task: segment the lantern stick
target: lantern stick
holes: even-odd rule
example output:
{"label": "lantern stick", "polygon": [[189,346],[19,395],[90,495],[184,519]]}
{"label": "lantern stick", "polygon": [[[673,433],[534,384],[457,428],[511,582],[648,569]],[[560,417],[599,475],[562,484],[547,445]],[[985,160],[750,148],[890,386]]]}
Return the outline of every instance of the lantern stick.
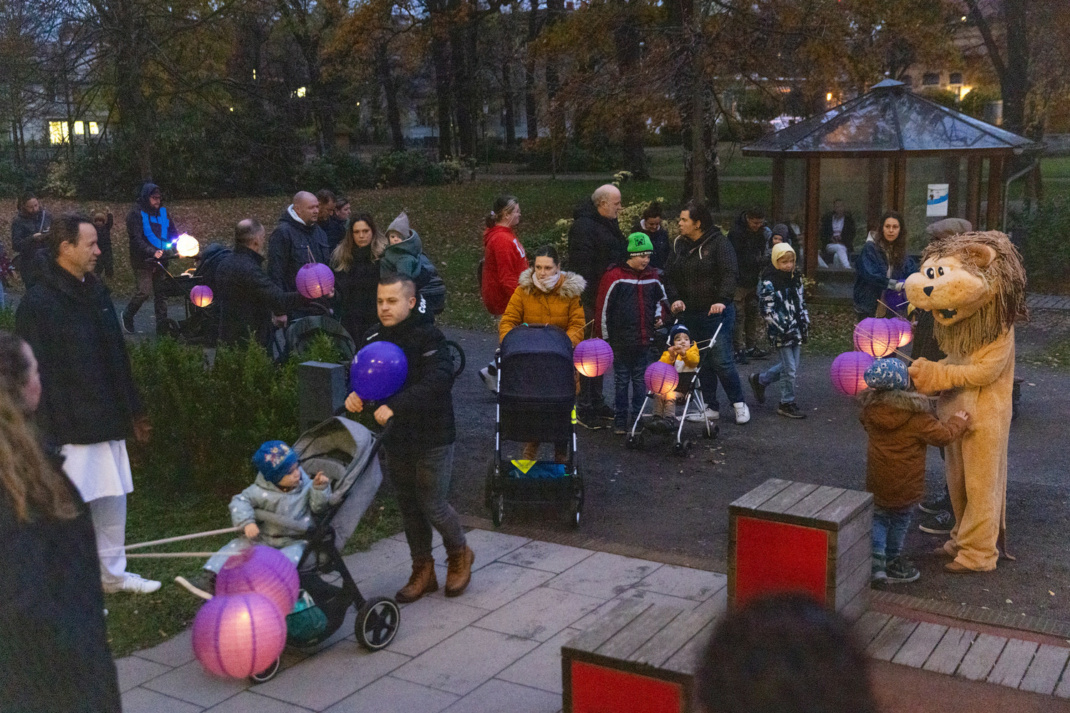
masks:
{"label": "lantern stick", "polygon": [[219,553],[216,552],[179,552],[177,553],[134,553],[126,555],[127,559],[136,558],[198,558],[211,557]]}
{"label": "lantern stick", "polygon": [[122,548],[110,548],[106,550],[101,550],[101,554],[114,554],[124,550],[129,550],[164,544],[210,536],[231,533],[244,529],[240,526],[232,527],[161,539],[128,545]]}
{"label": "lantern stick", "polygon": [[[893,349],[891,353],[898,355],[903,359],[909,363],[912,363],[913,358],[898,349]],[[871,338],[874,336],[873,333],[866,333],[864,330],[860,333],[864,336]]]}

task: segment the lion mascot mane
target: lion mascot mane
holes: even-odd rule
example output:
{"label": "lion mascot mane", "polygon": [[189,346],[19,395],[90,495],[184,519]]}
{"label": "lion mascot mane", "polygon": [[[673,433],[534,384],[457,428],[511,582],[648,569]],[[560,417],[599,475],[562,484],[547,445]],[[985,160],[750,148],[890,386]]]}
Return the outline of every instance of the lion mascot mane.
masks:
{"label": "lion mascot mane", "polygon": [[1011,421],[1015,354],[1014,321],[1027,317],[1024,269],[1017,251],[1006,235],[995,230],[954,235],[933,241],[924,251],[921,269],[906,280],[905,291],[913,307],[933,312],[937,343],[948,356],[937,362],[918,358],[908,370],[919,392],[938,395],[937,410],[942,420],[961,409],[971,414],[970,426],[963,438],[946,449],[946,476],[956,523],[943,550],[955,559],[946,566],[950,572],[977,572],[995,570],[1001,544],[1006,558],[1005,533],[1008,440]]}

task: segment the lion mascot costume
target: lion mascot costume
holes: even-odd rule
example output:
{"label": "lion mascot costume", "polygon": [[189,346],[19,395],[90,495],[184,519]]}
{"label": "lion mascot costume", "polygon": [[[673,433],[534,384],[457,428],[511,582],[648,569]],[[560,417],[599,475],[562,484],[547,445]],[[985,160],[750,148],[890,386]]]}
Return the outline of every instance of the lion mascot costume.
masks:
{"label": "lion mascot costume", "polygon": [[946,449],[946,476],[956,523],[943,550],[954,560],[945,566],[950,572],[979,572],[995,570],[1001,547],[1006,558],[1005,533],[1008,441],[1011,422],[1015,356],[1015,320],[1027,317],[1025,286],[1026,275],[1017,251],[1005,234],[994,231],[964,233],[933,241],[924,251],[920,271],[906,279],[905,291],[913,307],[933,312],[937,343],[948,356],[936,363],[920,357],[908,369],[918,391],[938,395],[937,410],[942,420],[961,409],[971,413],[971,423],[963,438]]}

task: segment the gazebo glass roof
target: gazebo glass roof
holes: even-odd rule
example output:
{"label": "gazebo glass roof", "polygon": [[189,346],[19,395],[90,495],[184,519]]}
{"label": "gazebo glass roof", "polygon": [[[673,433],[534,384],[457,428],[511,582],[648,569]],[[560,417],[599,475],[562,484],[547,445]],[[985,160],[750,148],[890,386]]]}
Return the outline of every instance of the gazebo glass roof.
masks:
{"label": "gazebo glass roof", "polygon": [[744,148],[744,154],[789,157],[831,153],[858,157],[896,152],[942,153],[980,151],[991,153],[1017,153],[1036,145],[1030,140],[935,103],[908,91],[903,83],[886,79],[873,87],[871,91],[821,114],[764,137]]}

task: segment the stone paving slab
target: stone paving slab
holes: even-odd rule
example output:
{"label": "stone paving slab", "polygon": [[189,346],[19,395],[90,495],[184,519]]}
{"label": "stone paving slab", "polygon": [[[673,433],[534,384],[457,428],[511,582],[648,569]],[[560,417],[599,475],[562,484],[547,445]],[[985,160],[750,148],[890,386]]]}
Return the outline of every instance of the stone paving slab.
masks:
{"label": "stone paving slab", "polygon": [[405,607],[402,617],[402,624],[394,640],[389,647],[390,651],[413,657],[417,656],[476,621],[488,615],[485,610],[471,607],[453,600],[448,600],[439,595],[431,595]]}
{"label": "stone paving slab", "polygon": [[[471,627],[465,629],[400,667],[393,675],[399,678],[459,695],[466,695],[536,647],[538,643],[488,630]],[[473,652],[479,652],[480,656],[474,656]]]}
{"label": "stone paving slab", "polygon": [[459,696],[390,676],[385,676],[329,708],[327,713],[438,713],[458,700]]}
{"label": "stone paving slab", "polygon": [[579,594],[607,599],[614,597],[633,587],[662,565],[658,563],[599,552],[584,560],[581,566],[570,568],[551,580],[547,586]]}
{"label": "stone paving slab", "polygon": [[198,706],[209,707],[220,703],[234,696],[250,687],[251,683],[248,679],[230,679],[206,676],[199,662],[195,660],[166,674],[148,681],[143,687]]}
{"label": "stone paving slab", "polygon": [[502,557],[499,561],[506,563],[559,574],[583,561],[595,553],[590,550],[553,543],[537,541],[531,541]]}
{"label": "stone paving slab", "polygon": [[556,713],[562,705],[560,696],[544,691],[527,687],[504,681],[492,679],[448,708],[444,713],[542,713]]}
{"label": "stone paving slab", "polygon": [[603,604],[603,599],[542,587],[538,587],[482,618],[475,624],[479,627],[527,639],[543,642],[551,638],[557,633]]}
{"label": "stone paving slab", "polygon": [[307,713],[310,709],[297,706],[264,696],[245,691],[209,709],[207,713]]}
{"label": "stone paving slab", "polygon": [[171,667],[135,656],[129,656],[116,661],[116,665],[120,691],[124,692],[142,684],[156,677],[171,671]]}

